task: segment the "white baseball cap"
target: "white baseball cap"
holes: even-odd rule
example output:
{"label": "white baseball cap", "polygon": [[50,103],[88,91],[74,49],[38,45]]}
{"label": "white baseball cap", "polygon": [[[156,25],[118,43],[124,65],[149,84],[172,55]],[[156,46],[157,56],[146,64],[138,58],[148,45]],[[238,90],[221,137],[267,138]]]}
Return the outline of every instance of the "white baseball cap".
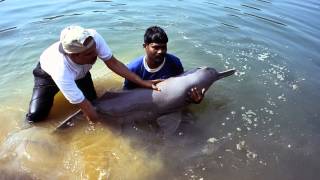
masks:
{"label": "white baseball cap", "polygon": [[60,44],[59,48],[60,52],[62,52],[70,54],[80,53],[91,47],[94,43],[94,41],[92,41],[88,44],[86,46],[83,44],[88,37],[92,37],[93,39],[93,36],[88,30],[81,27],[79,26],[73,25],[65,28],[61,31],[60,38]]}

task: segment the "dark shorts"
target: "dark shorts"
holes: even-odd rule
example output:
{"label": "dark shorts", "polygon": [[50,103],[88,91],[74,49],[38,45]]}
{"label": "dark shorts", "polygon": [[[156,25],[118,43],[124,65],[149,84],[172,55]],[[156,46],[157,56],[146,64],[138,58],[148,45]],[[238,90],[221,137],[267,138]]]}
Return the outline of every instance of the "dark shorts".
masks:
{"label": "dark shorts", "polygon": [[[26,115],[26,120],[30,122],[37,122],[45,119],[48,115],[53,104],[54,97],[59,91],[59,89],[49,74],[42,70],[39,62],[36,67],[33,71],[34,79],[34,85],[33,92],[30,103],[28,112]],[[84,78],[75,81],[78,87],[83,93],[86,98],[90,101],[92,101],[97,98],[97,95],[93,83],[90,72],[88,72]]]}

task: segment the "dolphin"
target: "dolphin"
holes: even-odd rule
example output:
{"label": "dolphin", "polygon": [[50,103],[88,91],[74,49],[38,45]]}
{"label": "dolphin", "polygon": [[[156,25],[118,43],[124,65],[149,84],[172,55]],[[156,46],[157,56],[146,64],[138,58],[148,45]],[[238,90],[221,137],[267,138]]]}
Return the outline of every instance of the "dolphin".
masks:
{"label": "dolphin", "polygon": [[[165,134],[172,133],[178,128],[181,120],[181,109],[186,106],[192,103],[189,97],[188,93],[192,87],[196,87],[199,89],[205,89],[205,92],[215,81],[234,74],[236,69],[231,69],[221,72],[216,71],[214,68],[208,67],[200,67],[188,71],[178,76],[169,78],[157,84],[160,90],[161,91],[150,90],[152,89],[139,88],[132,90],[124,90],[117,92],[107,92],[104,94],[94,102],[96,109],[100,116],[107,119],[107,121],[116,121],[122,123],[127,123],[143,121],[156,121],[156,123]],[[79,110],[62,122],[56,129],[57,130],[63,129],[74,124],[74,121],[80,117],[78,116],[83,116]]]}

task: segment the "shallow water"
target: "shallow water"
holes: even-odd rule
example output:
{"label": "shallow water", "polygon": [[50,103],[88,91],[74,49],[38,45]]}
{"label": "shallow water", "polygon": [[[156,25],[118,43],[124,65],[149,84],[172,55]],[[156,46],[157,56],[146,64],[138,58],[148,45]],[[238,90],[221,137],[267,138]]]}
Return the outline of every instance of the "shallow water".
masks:
{"label": "shallow water", "polygon": [[[211,0],[138,1],[132,2],[127,0],[111,1],[62,1],[44,2],[5,0],[0,2],[1,9],[0,30],[0,53],[2,57],[0,65],[2,72],[0,76],[0,149],[0,179],[180,179],[315,179],[319,178],[320,149],[319,96],[320,45],[319,28],[320,3],[315,0],[300,1],[294,0],[273,1],[269,0],[235,0],[229,1]],[[32,71],[41,52],[50,44],[58,40],[60,29],[71,24],[79,24],[83,26],[97,29],[107,41],[115,56],[125,63],[143,53],[142,43],[144,30],[151,25],[159,25],[165,29],[169,37],[168,47],[170,52],[180,57],[186,69],[201,66],[211,66],[221,70],[234,67],[238,70],[235,76],[216,82],[206,94],[204,101],[199,105],[192,105],[187,115],[189,120],[181,125],[177,134],[167,139],[162,139],[155,134],[151,128],[143,126],[127,127],[123,132],[101,124],[91,127],[84,121],[80,121],[76,126],[64,133],[52,133],[53,127],[77,109],[65,100],[61,94],[57,96],[52,112],[46,121],[28,129],[24,129],[23,119],[27,110],[33,84]],[[111,89],[121,88],[122,79],[112,73],[99,61],[92,70],[95,85],[99,94]]]}

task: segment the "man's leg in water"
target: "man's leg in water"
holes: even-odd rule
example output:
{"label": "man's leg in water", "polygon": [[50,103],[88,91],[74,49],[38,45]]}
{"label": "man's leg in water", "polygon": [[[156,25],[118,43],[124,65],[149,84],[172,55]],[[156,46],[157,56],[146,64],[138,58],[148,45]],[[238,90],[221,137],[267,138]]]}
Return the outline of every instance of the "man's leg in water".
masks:
{"label": "man's leg in water", "polygon": [[52,79],[51,76],[41,69],[39,62],[37,66],[33,71],[34,79],[34,85],[32,97],[30,102],[28,114],[27,112],[26,116],[26,120],[30,122],[38,122],[44,120],[48,115],[53,104],[55,94],[60,90],[58,88]]}

